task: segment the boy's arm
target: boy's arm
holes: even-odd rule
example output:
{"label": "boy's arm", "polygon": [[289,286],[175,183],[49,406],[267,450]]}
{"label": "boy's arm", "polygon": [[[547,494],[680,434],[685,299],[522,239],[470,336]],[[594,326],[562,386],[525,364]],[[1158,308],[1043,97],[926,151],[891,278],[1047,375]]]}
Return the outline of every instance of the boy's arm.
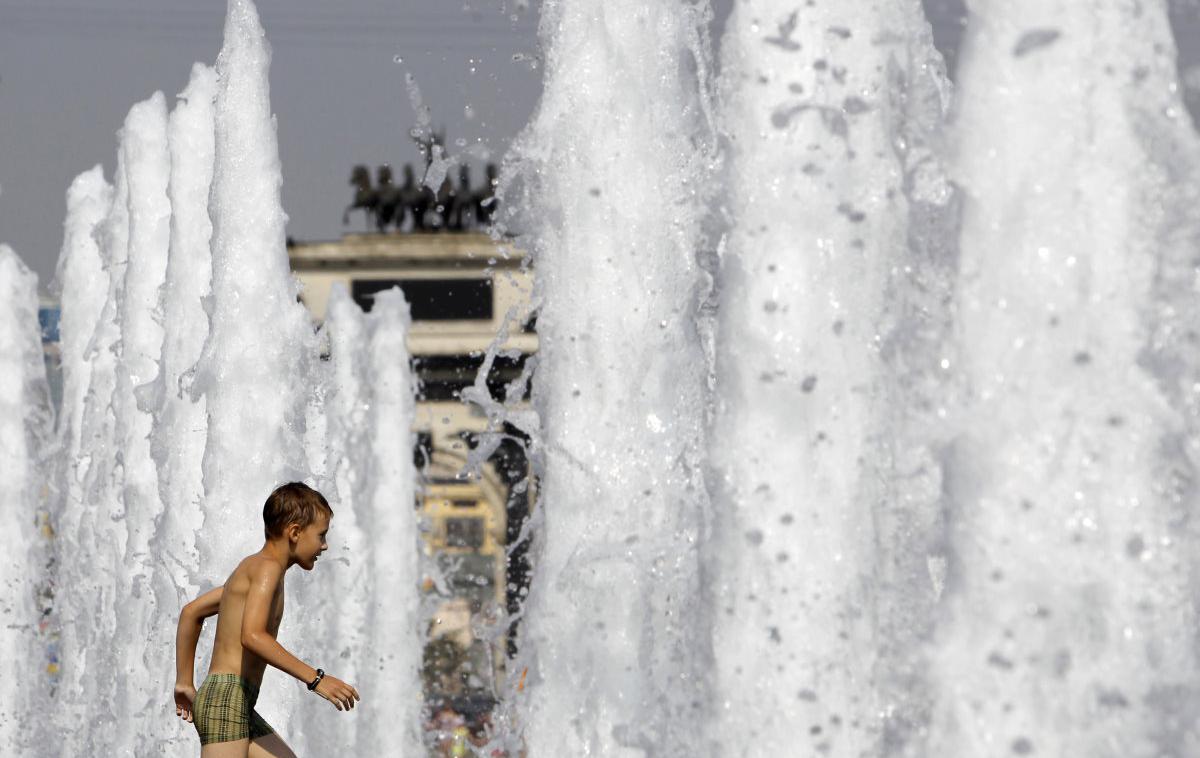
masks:
{"label": "boy's arm", "polygon": [[249,568],[250,585],[243,612],[241,635],[241,644],[269,664],[308,684],[317,676],[316,669],[301,661],[284,648],[266,629],[271,604],[283,572],[279,565],[268,561],[258,561]]}
{"label": "boy's arm", "polygon": [[223,592],[223,585],[203,594],[183,607],[181,611],[177,630],[176,655],[177,671],[176,686],[194,687],[194,668],[196,647],[204,619],[217,613]]}
{"label": "boy's arm", "polygon": [[[317,677],[317,670],[297,658],[285,649],[267,630],[267,622],[271,603],[284,570],[277,564],[263,561],[249,568],[250,586],[243,613],[241,636],[242,645],[271,665],[293,676],[307,685]],[[315,689],[315,693],[328,700],[339,710],[350,710],[359,698],[357,691],[351,686],[333,676],[324,676]]]}

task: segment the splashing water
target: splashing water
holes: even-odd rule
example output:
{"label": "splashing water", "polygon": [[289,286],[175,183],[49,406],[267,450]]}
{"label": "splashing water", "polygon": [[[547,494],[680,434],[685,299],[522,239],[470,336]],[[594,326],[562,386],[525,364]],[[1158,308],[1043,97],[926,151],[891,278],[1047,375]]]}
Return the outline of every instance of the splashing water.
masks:
{"label": "splashing water", "polygon": [[[239,559],[259,546],[259,505],[276,484],[297,478],[314,481],[324,473],[325,429],[345,429],[354,407],[325,408],[316,336],[289,272],[279,194],[280,172],[266,76],[270,57],[253,3],[230,1],[225,44],[214,70],[199,64],[170,118],[161,93],[134,107],[122,129],[115,188],[107,187],[98,168],[80,176],[72,186],[59,276],[64,305],[62,336],[65,397],[59,427],[57,582],[54,611],[61,630],[63,671],[50,727],[35,730],[46,742],[23,745],[27,754],[194,754],[195,733],[169,711],[175,617],[184,601],[222,581]],[[280,677],[265,679],[262,710],[299,753],[359,745],[361,754],[383,754],[383,735],[404,754],[416,755],[419,699],[408,698],[398,720],[394,703],[418,690],[416,624],[416,533],[411,455],[396,452],[411,449],[412,387],[404,342],[407,306],[392,293],[370,319],[371,345],[336,341],[337,362],[366,361],[341,351],[371,352],[368,382],[388,395],[366,394],[377,424],[364,440],[334,439],[330,453],[367,456],[363,481],[329,481],[324,488],[347,526],[355,566],[399,580],[370,584],[367,591],[317,594],[303,577],[293,581],[288,605],[328,622],[323,629],[284,623],[280,642],[348,680],[354,673],[372,696],[357,713],[368,727],[341,731],[335,744],[323,738],[329,707]],[[339,669],[339,643],[353,632],[366,641],[355,652],[391,650],[374,665]],[[321,578],[324,587],[350,588],[347,576]],[[373,527],[374,540],[362,540],[362,519]],[[22,720],[37,726],[37,711],[24,710]],[[2,322],[14,326],[24,317],[18,312]],[[331,541],[336,545],[340,520],[334,520]]]}
{"label": "splashing water", "polygon": [[[483,378],[465,393],[495,428],[507,420],[531,435],[539,478],[533,575],[494,746],[531,755],[1182,756],[1198,752],[1194,509],[1200,414],[1195,257],[1200,245],[1200,142],[1182,114],[1165,3],[1090,8],[1064,0],[975,5],[953,94],[916,0],[803,5],[739,2],[727,24],[715,77],[704,2],[618,2],[544,3],[545,96],[505,166],[506,209],[535,257],[540,345],[532,414],[492,397]],[[122,130],[113,187],[93,168],[71,184],[60,268],[64,400],[53,442],[46,442],[42,363],[32,338],[33,279],[0,246],[0,341],[6,343],[0,436],[19,514],[36,509],[35,466],[55,472],[55,593],[64,668],[53,700],[0,701],[0,745],[29,754],[194,754],[194,737],[166,714],[170,621],[188,596],[221,580],[255,543],[258,504],[276,482],[306,477],[334,495],[331,565],[297,581],[288,600],[318,621],[281,637],[303,655],[336,655],[367,696],[354,721],[338,720],[284,678],[269,676],[262,708],[298,752],[419,755],[417,540],[407,306],[397,292],[381,294],[369,316],[336,290],[322,335],[331,353],[326,363],[287,270],[278,157],[266,78],[269,55],[252,3],[232,0],[216,72],[199,65],[169,119],[161,94],[135,106]],[[4,565],[0,611],[28,618],[32,535],[21,533]],[[14,650],[30,640],[21,624],[3,627]],[[9,678],[44,678],[19,664]]]}
{"label": "splashing water", "polygon": [[948,87],[918,3],[845,2],[783,16],[770,3],[737,5],[723,44],[722,121],[731,146],[727,164],[730,225],[720,272],[715,422],[710,449],[716,495],[712,563],[717,567],[713,619],[719,703],[715,740],[722,755],[738,755],[747,739],[766,753],[788,753],[802,738],[805,752],[851,755],[877,754],[893,725],[921,715],[921,700],[896,688],[928,622],[897,623],[902,613],[930,612],[934,599],[929,581],[903,564],[924,553],[919,530],[938,507],[937,479],[905,481],[911,471],[930,464],[914,431],[905,444],[888,438],[905,429],[892,407],[913,407],[917,394],[902,383],[897,361],[927,359],[906,302],[918,286],[937,287],[937,280],[896,271],[938,255],[912,229],[922,222],[935,223],[947,216],[918,194],[923,179],[939,175],[928,145],[945,110]]}
{"label": "splashing water", "polygon": [[1164,7],[1088,9],[1065,3],[1015,3],[1011,9],[979,11],[960,77],[963,94],[955,131],[955,167],[967,195],[957,296],[968,399],[961,433],[951,450],[950,539],[955,563],[935,660],[940,699],[930,752],[975,755],[1002,751],[1056,755],[1133,756],[1186,755],[1200,749],[1190,709],[1198,694],[1192,571],[1196,539],[1184,516],[1193,500],[1195,419],[1178,400],[1181,382],[1195,382],[1194,367],[1173,366],[1175,333],[1193,328],[1158,304],[1194,301],[1192,285],[1169,280],[1179,236],[1195,242],[1200,219],[1170,196],[1180,191],[1194,200],[1200,145],[1179,115],[1169,31]]}
{"label": "splashing water", "polygon": [[713,137],[705,102],[693,95],[706,77],[700,15],[686,3],[596,3],[545,6],[542,22],[548,65],[547,92],[533,121],[514,151],[530,181],[532,243],[542,305],[539,320],[539,366],[533,395],[543,431],[536,453],[542,459],[542,501],[537,568],[526,606],[526,651],[515,671],[528,671],[527,699],[520,706],[531,755],[695,755],[704,742],[694,727],[705,702],[706,643],[703,639],[697,537],[706,502],[699,464],[703,442],[703,346],[694,320],[704,276],[694,254],[700,245],[701,181]]}
{"label": "splashing water", "polygon": [[42,487],[35,473],[49,441],[51,410],[37,327],[36,277],[7,245],[0,245],[0,392],[0,471],[7,491],[1,508],[5,524],[0,542],[0,641],[6,654],[0,661],[0,671],[11,684],[0,698],[0,748],[7,754],[21,754],[30,744],[23,719],[31,705],[43,709],[50,707],[49,699],[15,684],[26,680],[31,667],[41,675],[45,658],[35,635],[31,633],[37,617],[32,587],[41,581],[45,563],[31,514],[42,510]]}
{"label": "splashing water", "polygon": [[[1059,2],[984,6],[972,16],[953,124],[946,126],[952,93],[918,2],[810,4],[795,11],[751,0],[737,4],[726,27],[719,87],[677,75],[707,68],[679,24],[686,13],[550,3],[543,12],[547,91],[508,168],[508,198],[537,258],[543,352],[534,390],[541,419],[541,542],[522,640],[522,678],[511,691],[530,751],[608,754],[1053,755],[1184,755],[1196,751],[1192,526],[1195,426],[1194,289],[1196,136],[1182,119],[1163,5],[1099,10]],[[705,446],[706,497],[676,479],[670,496],[631,503],[627,486],[666,431],[665,450]],[[715,288],[692,317],[711,367],[683,330],[664,348],[651,327],[674,324],[657,312],[705,285],[702,272],[684,271],[648,305],[639,298],[679,256],[680,242],[715,274]],[[703,583],[697,596],[634,548],[610,548],[618,523],[633,546],[698,517],[699,542],[672,546],[673,566]],[[688,176],[691,193],[676,194],[672,178],[708,149],[686,118],[698,104],[718,113],[719,159]],[[644,582],[705,603],[685,616],[700,633],[671,638],[672,608],[641,603]],[[659,209],[637,192],[649,173],[672,204],[644,228],[638,214]],[[668,375],[673,396],[638,407]],[[649,480],[668,483],[677,466],[656,461]],[[711,643],[711,670],[692,678]],[[689,432],[694,418],[709,419],[704,437]],[[670,683],[674,689],[648,704],[645,694]],[[625,130],[627,113],[638,112],[636,137]],[[697,707],[671,711],[685,691]],[[708,374],[711,390],[691,392]]]}

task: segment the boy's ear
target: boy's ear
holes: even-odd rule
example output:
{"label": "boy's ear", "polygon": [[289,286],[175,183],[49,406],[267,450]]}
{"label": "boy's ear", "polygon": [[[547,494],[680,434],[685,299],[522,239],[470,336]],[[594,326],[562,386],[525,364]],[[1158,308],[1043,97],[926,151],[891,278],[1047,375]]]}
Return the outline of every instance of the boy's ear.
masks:
{"label": "boy's ear", "polygon": [[284,534],[287,536],[290,542],[297,542],[302,531],[302,529],[298,523],[292,522],[285,527]]}

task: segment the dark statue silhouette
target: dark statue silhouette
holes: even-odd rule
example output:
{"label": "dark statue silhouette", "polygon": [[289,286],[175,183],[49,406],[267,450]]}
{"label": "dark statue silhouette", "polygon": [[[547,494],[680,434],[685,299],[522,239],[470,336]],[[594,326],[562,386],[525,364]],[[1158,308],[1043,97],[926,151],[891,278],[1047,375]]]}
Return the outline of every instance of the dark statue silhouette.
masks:
{"label": "dark statue silhouette", "polygon": [[376,199],[371,186],[369,171],[365,165],[358,165],[353,168],[350,179],[350,185],[356,188],[353,202],[344,210],[343,225],[349,224],[350,211],[362,209],[369,227],[371,219],[374,214]]}
{"label": "dark statue silhouette", "polygon": [[[352,210],[362,210],[367,230],[373,225],[379,233],[396,232],[470,231],[486,229],[493,222],[497,205],[495,192],[498,182],[496,165],[486,165],[486,178],[482,188],[472,189],[469,166],[460,164],[457,187],[452,183],[448,172],[436,192],[422,182],[418,182],[412,164],[403,165],[403,183],[398,186],[394,184],[391,165],[378,166],[374,188],[367,165],[358,165],[353,168],[349,183],[354,189],[353,201],[343,212],[343,225],[348,225]],[[424,161],[423,177],[428,177],[431,166],[444,155],[444,132],[414,130],[412,136]]]}

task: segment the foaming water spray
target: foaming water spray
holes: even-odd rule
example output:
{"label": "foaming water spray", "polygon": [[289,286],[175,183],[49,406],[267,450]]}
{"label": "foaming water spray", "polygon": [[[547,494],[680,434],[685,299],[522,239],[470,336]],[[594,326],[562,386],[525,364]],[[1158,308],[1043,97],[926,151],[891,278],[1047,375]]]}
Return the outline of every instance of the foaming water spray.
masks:
{"label": "foaming water spray", "polygon": [[524,645],[517,672],[528,671],[519,709],[528,748],[533,755],[696,755],[704,737],[694,729],[706,706],[707,647],[698,544],[707,502],[700,469],[704,435],[704,349],[695,318],[704,275],[695,256],[702,244],[703,180],[715,139],[705,100],[699,96],[708,74],[699,29],[705,18],[687,3],[547,4],[542,11],[547,60],[546,96],[514,152],[527,181],[524,203],[536,232],[531,238],[540,298],[538,368],[533,392],[542,430],[534,450],[540,463],[542,509],[538,515],[536,573],[525,608]]}
{"label": "foaming water spray", "polygon": [[38,614],[32,589],[42,582],[46,559],[36,532],[36,519],[30,517],[43,509],[44,488],[36,474],[48,449],[52,416],[37,326],[36,277],[7,245],[0,245],[0,404],[0,470],[5,486],[2,510],[5,525],[0,540],[0,641],[6,654],[0,662],[0,671],[11,684],[0,698],[0,747],[5,753],[17,755],[29,738],[26,717],[32,709],[46,712],[52,705],[43,688],[27,689],[18,684],[27,681],[29,672],[45,667],[45,654],[32,630]]}
{"label": "foaming water spray", "polygon": [[[331,378],[318,357],[318,339],[289,270],[279,192],[281,177],[267,82],[270,52],[252,2],[230,0],[222,52],[214,69],[198,64],[171,114],[160,92],[133,108],[122,129],[113,187],[97,167],[72,183],[60,267],[64,393],[56,451],[26,447],[26,459],[54,455],[57,493],[53,618],[59,628],[62,668],[54,701],[20,709],[12,723],[29,728],[0,735],[24,755],[191,755],[197,747],[191,727],[174,718],[169,696],[174,666],[174,621],[183,602],[224,580],[238,559],[260,546],[260,505],[274,486],[287,480],[308,480],[324,488],[337,511],[330,538],[335,546],[344,522],[349,549],[338,563],[318,570],[323,592],[314,591],[311,576],[289,576],[288,605],[326,625],[284,624],[280,642],[369,692],[355,714],[362,724],[325,730],[316,725],[342,715],[277,675],[266,677],[261,710],[300,754],[352,748],[363,754],[419,754],[416,528],[411,454],[412,387],[405,341],[408,309],[399,293],[385,293],[368,321],[371,340],[334,339],[335,365],[366,365],[365,382],[356,389],[343,371]],[[325,476],[331,464],[352,455],[367,461],[359,476]],[[364,406],[374,424],[366,436],[345,433]],[[356,579],[368,571],[396,579],[364,585]],[[28,315],[15,309],[2,323],[15,329]],[[347,649],[359,665],[338,669]],[[6,274],[3,282],[19,288],[23,279]],[[27,426],[38,419],[30,397]],[[199,686],[208,662],[197,665]],[[327,407],[330,392],[342,400]]]}
{"label": "foaming water spray", "polygon": [[[543,4],[544,98],[505,166],[509,225],[534,254],[540,341],[532,413],[491,395],[482,379],[464,393],[497,429],[507,420],[531,436],[539,498],[532,522],[534,572],[491,748],[532,755],[1181,756],[1198,752],[1195,486],[1200,430],[1195,251],[1200,248],[1200,145],[1180,103],[1165,2],[1088,10],[1066,1],[977,4],[953,93],[918,3],[908,0],[785,7],[747,0],[729,18],[715,77],[705,2]],[[0,341],[6,344],[0,434],[20,520],[43,502],[31,472],[53,471],[55,614],[63,660],[57,684],[25,702],[0,698],[0,748],[16,754],[192,755],[195,738],[169,716],[170,638],[179,604],[221,579],[254,543],[258,504],[276,482],[305,477],[335,497],[334,548],[315,577],[297,577],[288,597],[321,621],[282,638],[300,653],[338,650],[366,698],[352,718],[318,730],[321,704],[274,676],[263,709],[299,752],[419,755],[418,602],[407,307],[397,292],[380,295],[370,316],[335,291],[323,334],[313,334],[287,270],[278,157],[266,78],[269,55],[252,3],[232,0],[217,70],[199,66],[170,116],[161,94],[135,106],[123,127],[112,186],[97,167],[71,184],[61,260],[63,407],[49,439],[41,358],[32,348],[32,277],[0,247]],[[34,534],[22,530],[5,560],[0,612],[30,620]],[[15,681],[44,682],[38,653],[4,670]],[[10,650],[28,650],[33,623],[4,626]]]}
{"label": "foaming water spray", "polygon": [[[511,691],[514,717],[532,754],[637,755],[1187,755],[1197,750],[1197,721],[1188,711],[1200,681],[1195,659],[1195,444],[1195,288],[1197,140],[1179,101],[1165,2],[1101,10],[1063,2],[984,4],[974,10],[954,94],[918,2],[811,3],[797,8],[739,1],[725,27],[719,83],[708,86],[702,3],[663,7],[551,2],[544,5],[545,95],[506,168],[510,224],[535,254],[542,345],[534,397],[542,428],[533,445],[542,482],[534,574]],[[713,158],[705,124],[711,111],[719,147]],[[684,474],[694,466],[706,474],[699,491]]]}
{"label": "foaming water spray", "polygon": [[1200,749],[1194,716],[1179,710],[1198,695],[1195,592],[1196,533],[1189,514],[1196,505],[1197,384],[1195,260],[1200,223],[1196,205],[1200,147],[1180,103],[1165,4],[1087,8],[1070,2],[1020,3],[978,9],[960,70],[961,103],[954,131],[953,166],[965,194],[956,300],[966,400],[961,429],[947,460],[951,581],[932,657],[938,696],[929,753],[942,755],[1027,754],[1115,756],[1190,755]]}

